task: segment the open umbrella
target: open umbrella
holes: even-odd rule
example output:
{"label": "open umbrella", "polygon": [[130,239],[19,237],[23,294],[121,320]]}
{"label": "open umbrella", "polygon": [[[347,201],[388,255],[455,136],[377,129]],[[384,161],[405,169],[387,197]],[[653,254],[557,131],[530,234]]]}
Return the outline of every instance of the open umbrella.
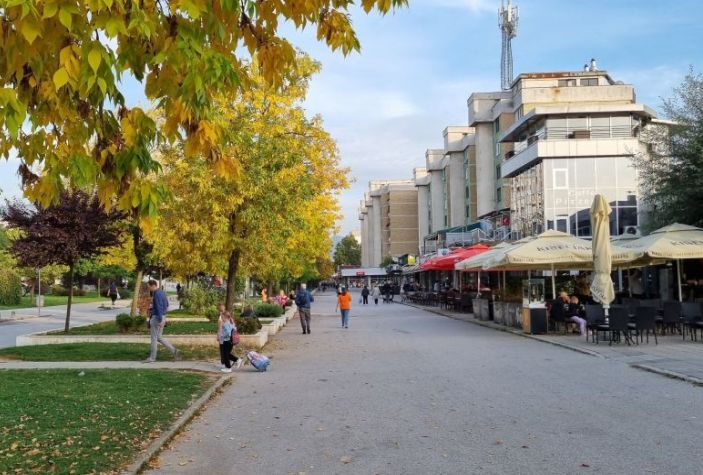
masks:
{"label": "open umbrella", "polygon": [[451,251],[448,255],[436,257],[422,264],[421,267],[424,270],[451,271],[455,270],[455,265],[459,262],[476,255],[489,251],[491,248],[487,245],[479,243],[466,248],[458,248]]}
{"label": "open umbrella", "polygon": [[703,229],[678,223],[674,224],[661,228],[648,235],[621,245],[624,247],[643,252],[645,256],[655,259],[668,259],[675,260],[677,264],[678,299],[682,300],[680,261],[684,259],[703,259]]}
{"label": "open umbrella", "polygon": [[593,274],[593,279],[590,287],[593,298],[607,309],[616,296],[615,295],[613,283],[611,278],[612,264],[612,249],[610,239],[610,226],[609,217],[612,211],[610,206],[602,195],[598,194],[594,198],[590,211],[591,219],[591,226],[593,238],[592,242]]}
{"label": "open umbrella", "polygon": [[[593,265],[593,258],[591,242],[566,233],[553,230],[549,230],[531,239],[527,239],[522,242],[517,242],[485,263],[483,268],[497,270],[550,270],[552,274],[552,293],[556,293],[554,273],[558,269],[590,269]],[[633,249],[613,248],[613,262],[627,262],[640,257],[642,253]]]}

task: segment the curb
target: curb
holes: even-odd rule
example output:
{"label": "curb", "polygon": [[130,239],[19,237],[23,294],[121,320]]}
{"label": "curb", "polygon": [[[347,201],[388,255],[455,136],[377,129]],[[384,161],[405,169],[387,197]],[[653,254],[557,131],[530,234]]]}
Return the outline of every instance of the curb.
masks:
{"label": "curb", "polygon": [[197,400],[184,412],[168,430],[150,444],[133,463],[119,473],[123,475],[137,475],[143,472],[147,467],[150,460],[159,453],[167,443],[171,441],[196,414],[203,406],[215,396],[217,392],[233,379],[231,375],[221,376],[198,400]]}
{"label": "curb", "polygon": [[630,367],[653,373],[692,384],[696,386],[703,386],[703,380],[693,377],[684,375],[680,373],[675,372],[654,367],[645,364],[633,363],[629,365]]}
{"label": "curb", "polygon": [[497,331],[499,331],[526,338],[570,350],[575,352],[602,359],[606,359],[603,355],[583,348],[577,347],[563,343],[544,339],[538,336],[514,330],[508,327],[497,327],[479,320],[458,318],[452,315],[441,312],[441,310],[436,310],[432,308],[428,308],[406,303],[403,304],[458,321],[461,321]]}

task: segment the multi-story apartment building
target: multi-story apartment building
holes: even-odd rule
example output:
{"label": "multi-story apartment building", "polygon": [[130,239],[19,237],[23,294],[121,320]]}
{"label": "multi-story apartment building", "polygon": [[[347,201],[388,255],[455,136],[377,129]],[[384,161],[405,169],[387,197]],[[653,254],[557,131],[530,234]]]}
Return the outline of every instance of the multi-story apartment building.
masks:
{"label": "multi-story apartment building", "polygon": [[[583,71],[520,74],[513,82],[510,90],[495,92],[475,92],[468,99],[468,126],[448,127],[444,130],[444,148],[426,150],[425,168],[414,168],[414,185],[417,190],[417,240],[420,254],[432,253],[441,247],[465,243],[466,238],[498,240],[536,234],[549,228],[587,237],[591,235],[589,209],[595,194],[604,194],[612,206],[611,233],[618,234],[641,224],[643,213],[638,196],[638,180],[632,157],[648,152],[639,137],[642,130],[657,120],[653,110],[637,102],[634,87],[612,79],[606,71],[597,70],[594,63]],[[371,191],[361,216],[369,216]]]}
{"label": "multi-story apartment building", "polygon": [[385,257],[390,256],[396,258],[405,254],[416,255],[418,247],[418,239],[417,191],[414,180],[387,180],[383,181],[370,181],[369,190],[361,204],[359,216],[361,225],[362,267],[378,267]]}

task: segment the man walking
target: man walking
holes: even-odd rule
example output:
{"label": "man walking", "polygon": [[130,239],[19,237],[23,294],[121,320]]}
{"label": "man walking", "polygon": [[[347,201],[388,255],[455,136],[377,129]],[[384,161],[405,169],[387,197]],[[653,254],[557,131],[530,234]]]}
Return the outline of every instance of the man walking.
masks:
{"label": "man walking", "polygon": [[370,293],[369,289],[367,285],[364,285],[364,286],[361,293],[362,299],[363,304],[366,305],[368,304],[368,298]]}
{"label": "man walking", "polygon": [[152,309],[151,315],[149,320],[149,324],[151,340],[151,349],[149,358],[143,362],[148,363],[156,362],[158,343],[162,344],[172,353],[174,360],[180,359],[180,352],[166,339],[162,335],[166,320],[165,316],[168,308],[168,300],[164,291],[158,287],[158,283],[154,280],[149,280],[148,285],[149,290],[153,292]]}
{"label": "man walking", "polygon": [[310,334],[311,306],[311,302],[315,302],[311,293],[307,291],[306,284],[302,283],[295,299],[295,302],[297,306],[303,334]]}

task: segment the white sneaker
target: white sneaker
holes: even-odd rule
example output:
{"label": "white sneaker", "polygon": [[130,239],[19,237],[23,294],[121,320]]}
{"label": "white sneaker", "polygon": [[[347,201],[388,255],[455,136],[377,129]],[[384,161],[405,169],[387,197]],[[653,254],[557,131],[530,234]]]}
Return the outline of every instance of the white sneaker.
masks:
{"label": "white sneaker", "polygon": [[220,371],[224,373],[230,373],[232,372],[232,368],[228,368],[224,367],[226,368],[222,368]]}

